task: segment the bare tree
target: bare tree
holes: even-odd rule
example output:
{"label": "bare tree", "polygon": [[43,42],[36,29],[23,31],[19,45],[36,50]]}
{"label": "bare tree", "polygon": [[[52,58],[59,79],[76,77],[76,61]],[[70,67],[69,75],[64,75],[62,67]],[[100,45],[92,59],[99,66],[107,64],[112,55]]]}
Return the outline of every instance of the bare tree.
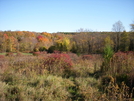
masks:
{"label": "bare tree", "polygon": [[115,32],[123,32],[125,29],[121,21],[119,21],[114,24],[113,25],[113,26],[112,30]]}
{"label": "bare tree", "polygon": [[120,41],[121,31],[122,33],[125,29],[121,21],[117,21],[114,25],[113,23],[113,28],[112,29],[115,33],[116,31],[116,36],[114,40],[115,42],[115,51],[118,51],[120,46]]}

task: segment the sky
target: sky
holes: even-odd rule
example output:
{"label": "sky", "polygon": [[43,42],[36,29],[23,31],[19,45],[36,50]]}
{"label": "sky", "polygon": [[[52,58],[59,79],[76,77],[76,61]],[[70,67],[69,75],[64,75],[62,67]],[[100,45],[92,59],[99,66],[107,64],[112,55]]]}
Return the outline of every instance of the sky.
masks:
{"label": "sky", "polygon": [[112,31],[112,28],[113,24],[120,20],[125,28],[126,31],[130,31],[130,26],[129,26],[134,20],[134,0],[0,0],[0,30],[3,31],[11,30],[12,31],[28,31],[43,32],[47,32],[51,33],[56,32],[76,32],[79,28],[88,29],[94,31]]}

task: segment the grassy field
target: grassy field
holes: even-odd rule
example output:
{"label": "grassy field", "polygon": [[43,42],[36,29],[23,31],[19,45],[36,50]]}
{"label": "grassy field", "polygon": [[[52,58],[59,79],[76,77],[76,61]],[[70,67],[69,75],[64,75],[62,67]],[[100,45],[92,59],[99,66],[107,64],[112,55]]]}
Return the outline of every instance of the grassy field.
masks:
{"label": "grassy field", "polygon": [[[21,53],[24,55],[32,55],[32,53]],[[8,53],[0,53],[0,55],[6,55]],[[15,55],[18,53],[13,53]]]}

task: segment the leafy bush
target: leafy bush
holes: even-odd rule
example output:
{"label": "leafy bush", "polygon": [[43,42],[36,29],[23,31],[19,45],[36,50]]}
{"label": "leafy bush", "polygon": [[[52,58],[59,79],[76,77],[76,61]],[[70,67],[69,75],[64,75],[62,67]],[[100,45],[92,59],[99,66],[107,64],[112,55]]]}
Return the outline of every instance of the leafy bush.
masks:
{"label": "leafy bush", "polygon": [[54,73],[58,73],[58,72],[62,73],[63,71],[68,70],[72,68],[72,64],[71,59],[69,56],[69,55],[63,53],[59,54],[54,54],[54,53],[49,56],[50,57],[45,58],[44,66],[51,72]]}

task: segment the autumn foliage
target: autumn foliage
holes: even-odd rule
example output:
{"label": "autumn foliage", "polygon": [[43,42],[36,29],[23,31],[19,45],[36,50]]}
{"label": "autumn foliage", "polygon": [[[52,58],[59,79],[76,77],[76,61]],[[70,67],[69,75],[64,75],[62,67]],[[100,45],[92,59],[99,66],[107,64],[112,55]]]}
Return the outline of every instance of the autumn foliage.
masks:
{"label": "autumn foliage", "polygon": [[134,36],[133,32],[121,32],[120,40],[117,40],[118,38],[115,32],[93,32],[67,33],[67,34],[63,32],[61,33],[52,33],[44,32],[38,33],[40,32],[19,31],[6,31],[2,32],[1,30],[0,35],[0,51],[3,52],[9,51],[10,52],[14,52],[18,51],[25,52],[29,52],[34,51],[35,48],[38,48],[38,51],[41,47],[45,47],[48,51],[51,46],[55,46],[56,49],[60,51],[70,51],[76,53],[83,53],[87,54],[98,53],[103,53],[104,48],[107,44],[111,45],[112,49],[116,52],[120,50],[123,51],[133,51],[134,49]]}
{"label": "autumn foliage", "polygon": [[39,36],[37,37],[38,41],[44,42],[48,42],[50,40],[48,38],[41,36]]}
{"label": "autumn foliage", "polygon": [[134,32],[121,32],[120,41],[115,32],[92,32],[60,33],[52,33],[42,32],[16,31],[6,31],[4,32],[0,32],[0,81],[0,101],[37,101],[100,101],[132,101],[132,98],[134,98],[134,47]]}
{"label": "autumn foliage", "polygon": [[50,57],[45,58],[44,66],[51,72],[55,72],[54,73],[58,72],[62,72],[66,70],[68,70],[72,68],[72,62],[70,56],[68,54],[60,53],[54,53],[49,56]]}

